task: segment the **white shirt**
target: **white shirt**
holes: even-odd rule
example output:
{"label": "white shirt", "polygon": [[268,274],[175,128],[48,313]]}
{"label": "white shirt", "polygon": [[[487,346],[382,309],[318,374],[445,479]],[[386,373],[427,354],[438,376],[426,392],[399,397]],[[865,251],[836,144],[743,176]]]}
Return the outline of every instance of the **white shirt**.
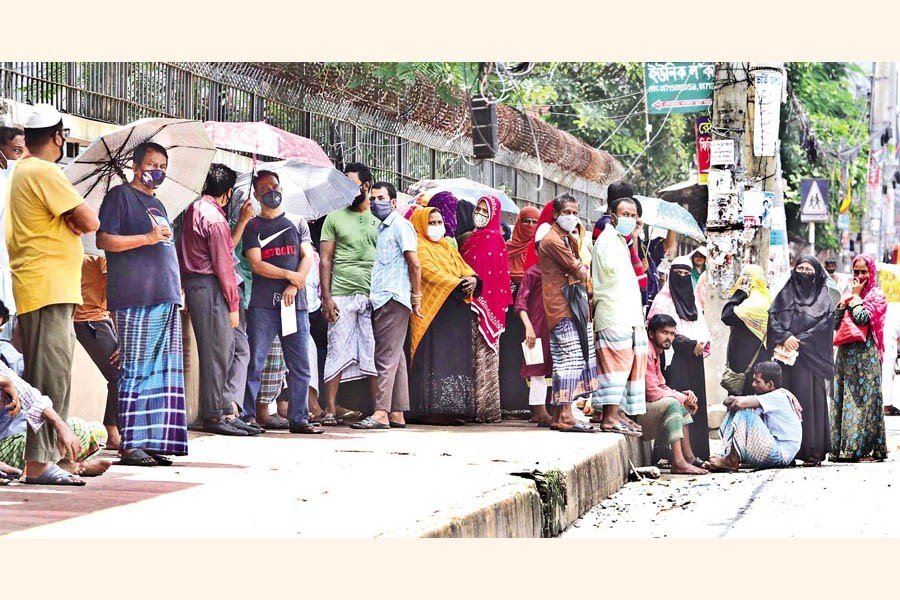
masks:
{"label": "white shirt", "polygon": [[593,248],[591,265],[594,314],[594,330],[598,331],[614,326],[644,327],[644,313],[639,284],[632,265],[631,254],[625,239],[610,222],[605,228],[596,241]]}

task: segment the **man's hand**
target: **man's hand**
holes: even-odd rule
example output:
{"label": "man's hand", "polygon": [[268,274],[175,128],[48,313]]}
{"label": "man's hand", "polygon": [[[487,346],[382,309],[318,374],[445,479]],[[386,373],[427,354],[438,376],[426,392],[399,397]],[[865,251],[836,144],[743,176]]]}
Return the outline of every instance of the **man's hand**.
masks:
{"label": "man's hand", "polygon": [[162,241],[166,241],[172,239],[172,232],[168,225],[163,224],[159,224],[152,229],[148,234],[149,245],[154,245]]}
{"label": "man's hand", "polygon": [[697,412],[698,408],[698,401],[695,395],[691,392],[689,392],[690,395],[685,399],[684,406],[692,416]]}
{"label": "man's hand", "polygon": [[110,364],[120,369],[120,353],[118,348],[108,357]]}
{"label": "man's hand", "polygon": [[782,344],[789,352],[797,351],[799,348],[799,340],[792,335]]}
{"label": "man's hand", "polygon": [[69,460],[76,462],[82,450],[80,442],[64,421],[60,419],[54,422],[57,435],[57,445],[63,459],[68,454]]}
{"label": "man's hand", "polygon": [[4,377],[0,377],[0,388],[8,400],[5,404],[5,410],[10,417],[14,417],[18,415],[20,411],[20,400],[17,392],[10,379]]}
{"label": "man's hand", "polygon": [[228,313],[229,314],[230,326],[233,330],[238,327],[240,323],[240,314],[239,310]]}
{"label": "man's hand", "polygon": [[288,282],[298,290],[305,288],[305,280],[306,278],[299,273],[295,271],[291,271],[287,277]]}
{"label": "man's hand", "polygon": [[238,223],[245,225],[254,215],[254,209],[252,203],[252,201],[248,198],[241,207],[238,219]]}
{"label": "man's hand", "polygon": [[424,315],[421,311],[421,306],[422,294],[417,295],[412,295],[411,300],[412,310],[413,314],[419,318],[424,318]]}
{"label": "man's hand", "polygon": [[288,285],[282,294],[282,298],[285,306],[293,306],[296,296],[298,292],[298,288],[293,285]]}
{"label": "man's hand", "polygon": [[335,322],[339,316],[339,309],[331,296],[327,297],[328,298],[322,297],[322,307],[323,315],[328,322]]}
{"label": "man's hand", "polygon": [[694,356],[702,356],[704,350],[705,344],[701,343],[702,342],[697,342],[693,351]]}
{"label": "man's hand", "polygon": [[66,225],[73,234],[80,236],[84,234],[84,233],[73,220],[71,211],[64,214],[63,218]]}

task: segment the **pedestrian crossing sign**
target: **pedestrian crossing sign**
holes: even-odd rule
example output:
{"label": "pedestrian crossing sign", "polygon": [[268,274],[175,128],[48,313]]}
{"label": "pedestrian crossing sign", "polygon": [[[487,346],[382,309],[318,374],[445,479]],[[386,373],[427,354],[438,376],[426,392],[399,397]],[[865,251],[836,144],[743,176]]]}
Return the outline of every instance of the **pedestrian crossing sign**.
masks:
{"label": "pedestrian crossing sign", "polygon": [[801,179],[801,205],[800,216],[801,222],[824,222],[829,220],[828,188],[829,184],[828,179]]}

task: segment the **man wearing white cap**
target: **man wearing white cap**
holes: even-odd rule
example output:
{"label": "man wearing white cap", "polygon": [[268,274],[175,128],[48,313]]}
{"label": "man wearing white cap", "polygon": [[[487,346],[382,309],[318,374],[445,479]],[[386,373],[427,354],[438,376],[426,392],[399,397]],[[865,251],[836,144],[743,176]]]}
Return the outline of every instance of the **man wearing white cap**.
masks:
{"label": "man wearing white cap", "polygon": [[[70,391],[70,382],[75,340],[73,316],[76,305],[81,304],[81,267],[84,254],[80,235],[98,230],[99,222],[97,216],[55,164],[63,157],[67,132],[64,128],[62,115],[50,104],[38,104],[24,125],[25,141],[31,156],[18,161],[10,182],[9,205],[6,235],[25,361],[25,380],[51,398],[55,410],[63,420],[67,419]],[[29,428],[26,435],[24,483],[64,485],[82,485],[81,480],[54,465],[60,459],[56,431],[43,427],[37,434]]]}

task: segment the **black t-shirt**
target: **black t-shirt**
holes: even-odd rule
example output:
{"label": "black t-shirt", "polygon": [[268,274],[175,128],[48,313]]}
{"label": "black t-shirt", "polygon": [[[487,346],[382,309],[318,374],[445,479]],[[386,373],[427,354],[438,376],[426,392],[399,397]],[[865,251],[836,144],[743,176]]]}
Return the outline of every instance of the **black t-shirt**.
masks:
{"label": "black t-shirt", "polygon": [[[267,263],[286,270],[294,271],[298,268],[300,260],[300,243],[311,243],[311,236],[305,219],[296,215],[284,213],[273,220],[257,216],[250,220],[242,237],[242,248],[245,255],[250,248],[259,248],[262,260]],[[252,277],[252,290],[249,306],[260,308],[279,308],[281,300],[281,296],[289,282],[284,279],[270,279],[254,273]],[[295,299],[297,310],[307,310],[307,300],[305,290],[300,289]]]}

